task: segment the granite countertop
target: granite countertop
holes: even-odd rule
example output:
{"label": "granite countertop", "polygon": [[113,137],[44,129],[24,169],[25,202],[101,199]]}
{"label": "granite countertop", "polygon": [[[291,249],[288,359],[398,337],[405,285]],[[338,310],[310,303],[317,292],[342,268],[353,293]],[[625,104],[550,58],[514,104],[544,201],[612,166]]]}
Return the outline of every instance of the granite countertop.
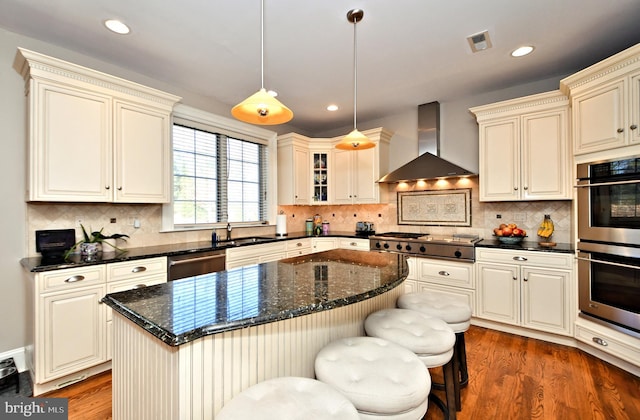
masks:
{"label": "granite countertop", "polygon": [[40,272],[100,264],[110,263],[165,256],[173,256],[202,251],[219,250],[259,244],[271,243],[286,240],[293,240],[305,238],[334,237],[366,238],[366,236],[357,235],[353,232],[340,232],[336,231],[325,235],[310,235],[303,232],[297,232],[291,233],[286,236],[266,235],[254,235],[264,239],[258,243],[248,243],[240,245],[231,245],[221,241],[214,245],[209,241],[182,243],[125,249],[123,252],[107,253],[100,253],[90,259],[84,259],[78,254],[74,254],[66,259],[56,258],[48,260],[40,256],[23,258],[20,262],[25,269],[32,272]]}
{"label": "granite countertop", "polygon": [[573,245],[568,243],[559,243],[555,246],[549,247],[543,247],[538,242],[532,241],[524,241],[519,244],[505,244],[496,239],[484,239],[474,245],[478,247],[502,249],[528,251],[550,252],[561,253],[574,253],[575,249]]}
{"label": "granite countertop", "polygon": [[178,346],[208,335],[277,321],[331,309],[359,302],[381,294],[402,284],[408,273],[406,258],[398,254],[339,249],[327,251],[178,280],[144,288],[108,294],[101,300],[106,304],[168,345]]}

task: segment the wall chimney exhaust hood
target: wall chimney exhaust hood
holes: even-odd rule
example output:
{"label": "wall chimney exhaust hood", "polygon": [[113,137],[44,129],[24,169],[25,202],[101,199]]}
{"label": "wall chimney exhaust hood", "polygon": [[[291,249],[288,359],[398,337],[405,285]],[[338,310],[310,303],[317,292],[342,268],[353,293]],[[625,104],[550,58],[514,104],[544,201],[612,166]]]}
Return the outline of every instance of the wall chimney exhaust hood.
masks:
{"label": "wall chimney exhaust hood", "polygon": [[439,102],[432,102],[418,106],[418,137],[419,151],[420,155],[415,159],[384,176],[377,181],[379,183],[393,183],[422,180],[456,177],[477,175],[438,156],[439,154]]}

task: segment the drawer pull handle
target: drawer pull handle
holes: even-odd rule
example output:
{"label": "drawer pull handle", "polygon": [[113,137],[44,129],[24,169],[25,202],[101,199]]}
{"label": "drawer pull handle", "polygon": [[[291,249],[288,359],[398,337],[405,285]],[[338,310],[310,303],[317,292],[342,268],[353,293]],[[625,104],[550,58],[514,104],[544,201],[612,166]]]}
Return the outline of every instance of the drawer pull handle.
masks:
{"label": "drawer pull handle", "polygon": [[304,246],[303,245],[303,244],[299,242],[295,245],[298,247]]}
{"label": "drawer pull handle", "polygon": [[139,267],[135,267],[130,271],[133,273],[143,272],[146,271],[146,267],[142,266],[137,266]]}
{"label": "drawer pull handle", "polygon": [[147,285],[145,284],[139,284],[135,286],[134,289],[137,289],[147,287]]}
{"label": "drawer pull handle", "polygon": [[352,246],[356,246],[359,245],[355,242],[351,242],[350,245]]}
{"label": "drawer pull handle", "polygon": [[445,271],[439,271],[439,273],[438,274],[442,276],[448,276],[451,274]]}
{"label": "drawer pull handle", "polygon": [[608,343],[604,340],[598,337],[594,337],[593,336],[592,341],[602,346],[608,346]]}
{"label": "drawer pull handle", "polygon": [[525,261],[529,260],[525,257],[520,256],[517,256],[513,257],[513,260],[518,261]]}
{"label": "drawer pull handle", "polygon": [[65,280],[66,283],[71,283],[81,281],[85,279],[85,277],[81,275],[75,275],[70,277]]}
{"label": "drawer pull handle", "polygon": [[622,128],[618,128],[617,131],[619,133],[623,133],[624,131],[624,129]]}

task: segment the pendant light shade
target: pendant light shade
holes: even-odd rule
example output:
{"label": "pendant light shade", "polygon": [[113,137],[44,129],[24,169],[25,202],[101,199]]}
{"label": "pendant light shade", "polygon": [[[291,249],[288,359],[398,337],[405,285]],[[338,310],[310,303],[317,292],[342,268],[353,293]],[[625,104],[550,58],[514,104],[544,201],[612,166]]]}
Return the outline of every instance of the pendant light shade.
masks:
{"label": "pendant light shade", "polygon": [[347,14],[347,18],[349,22],[353,23],[354,27],[354,84],[354,129],[339,142],[335,147],[342,150],[350,150],[354,151],[367,149],[375,147],[375,143],[357,129],[357,47],[356,24],[363,19],[364,12],[360,9],[352,9]]}
{"label": "pendant light shade", "polygon": [[232,108],[231,113],[238,120],[253,124],[262,125],[273,125],[286,123],[293,118],[293,112],[278,100],[274,97],[267,93],[264,87],[264,0],[261,0],[261,89],[237,105]]}

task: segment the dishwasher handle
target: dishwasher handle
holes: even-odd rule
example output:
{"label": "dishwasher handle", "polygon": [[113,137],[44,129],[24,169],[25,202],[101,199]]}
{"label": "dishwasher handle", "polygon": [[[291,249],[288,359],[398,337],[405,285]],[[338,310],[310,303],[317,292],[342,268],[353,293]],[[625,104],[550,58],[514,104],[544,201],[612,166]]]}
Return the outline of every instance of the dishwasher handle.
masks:
{"label": "dishwasher handle", "polygon": [[193,263],[202,262],[209,260],[217,259],[222,258],[224,259],[226,257],[225,254],[219,254],[217,255],[212,255],[199,257],[187,258],[189,259],[170,260],[169,265],[171,266],[175,266],[185,264],[189,264]]}

